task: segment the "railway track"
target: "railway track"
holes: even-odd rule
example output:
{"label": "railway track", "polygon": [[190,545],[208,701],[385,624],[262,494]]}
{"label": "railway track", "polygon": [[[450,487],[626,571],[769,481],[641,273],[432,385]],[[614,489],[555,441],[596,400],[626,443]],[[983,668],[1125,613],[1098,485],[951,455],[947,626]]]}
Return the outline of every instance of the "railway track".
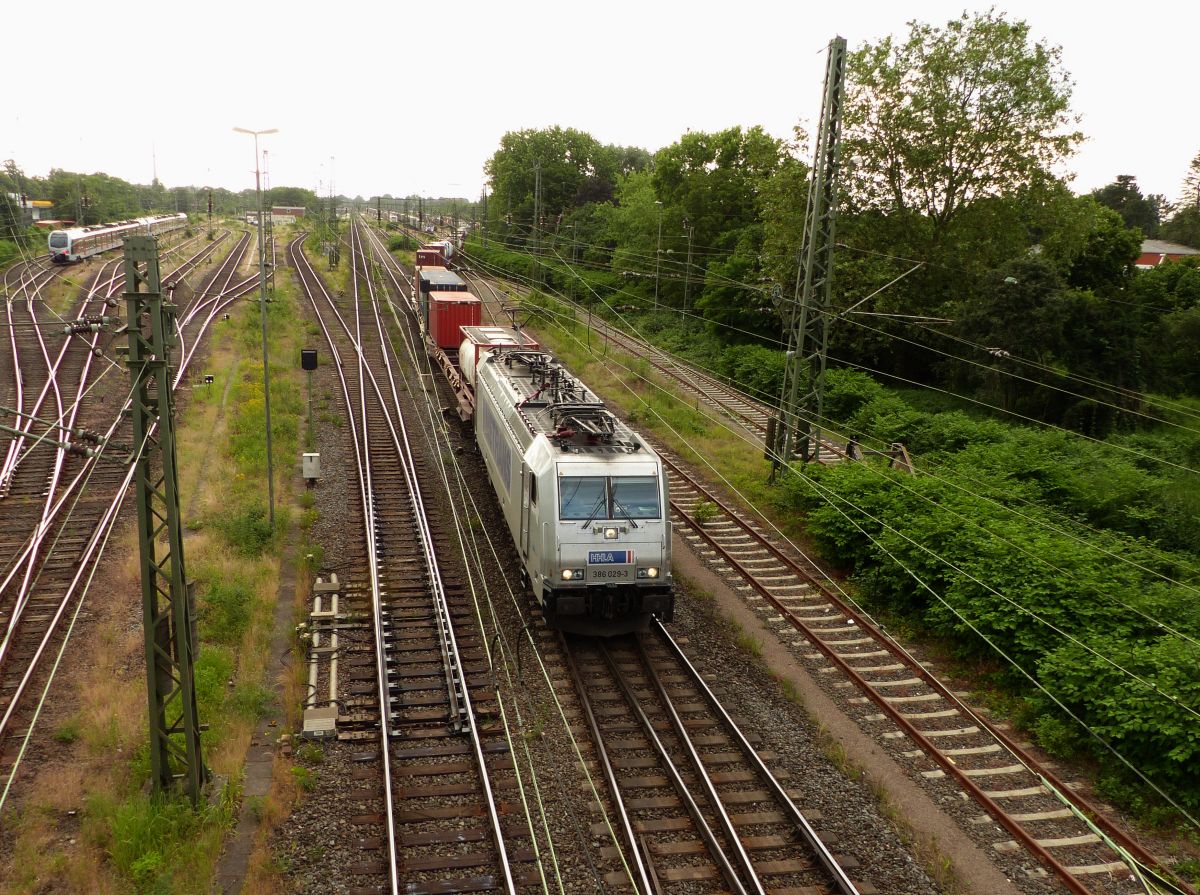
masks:
{"label": "railway track", "polygon": [[[631,681],[621,669],[633,659],[603,660],[605,651],[597,641],[551,639],[545,630],[538,632],[548,660],[573,685],[580,704],[579,715],[588,720],[593,763],[602,769],[608,785],[601,804],[592,807],[606,818],[593,825],[592,834],[600,838],[619,829],[621,838],[599,852],[610,867],[603,883],[616,891],[631,888],[636,892],[706,891],[763,892],[872,892],[868,884],[857,890],[845,872],[852,859],[835,860],[796,807],[797,792],[789,792],[779,783],[782,773],[772,773],[667,632],[659,627],[652,650],[644,651],[639,641],[629,640],[626,647],[641,656],[641,679]],[[392,285],[402,301],[411,308],[403,272],[379,244],[376,252],[392,271]]]}
{"label": "railway track", "polygon": [[467,595],[447,565],[453,541],[447,521],[430,516],[425,500],[441,478],[425,444],[406,427],[407,387],[400,383],[372,279],[372,268],[352,229],[352,295],[332,295],[304,256],[299,239],[288,246],[288,255],[328,343],[346,416],[365,550],[343,559],[348,615],[369,620],[369,625],[343,632],[338,659],[348,675],[348,691],[338,711],[338,738],[354,747],[374,744],[371,751],[355,754],[359,777],[370,777],[378,785],[363,790],[353,824],[368,846],[347,881],[354,891],[406,892],[412,895],[484,891],[514,892],[541,879],[529,841],[529,824],[516,799],[511,744],[498,715],[498,695],[487,652]]}
{"label": "railway track", "polygon": [[[756,749],[757,735],[744,733],[709,684],[662,625],[656,622],[651,634],[604,641],[575,639],[562,644],[615,806],[617,821],[636,871],[639,892],[726,891],[746,895],[819,892],[864,893],[876,891],[870,884],[854,885],[846,871],[858,865],[846,857],[835,857],[797,807],[804,793],[785,788],[786,772],[769,769],[776,754]],[[605,876],[607,884],[620,887],[627,875],[617,870]]]}
{"label": "railway track", "polygon": [[[13,357],[22,379],[40,365],[42,373],[39,402],[30,403],[30,421],[42,431],[30,432],[29,442],[47,455],[49,466],[32,462],[33,450],[18,448],[11,469],[15,486],[3,502],[8,511],[0,522],[0,554],[7,559],[0,573],[0,781],[6,790],[26,745],[35,707],[22,699],[41,678],[42,663],[62,642],[62,622],[86,588],[132,478],[132,468],[122,460],[131,449],[123,410],[128,407],[124,370],[109,358],[114,334],[87,322],[115,308],[124,282],[118,259],[101,265],[68,322],[80,331],[66,338],[57,357],[43,346],[44,321],[37,320],[36,301],[29,301],[33,335],[15,334],[21,352]],[[164,283],[179,283],[205,262],[220,245],[221,239],[184,258],[164,279]],[[181,332],[187,332],[195,347],[212,317],[201,322],[180,321]],[[207,300],[222,308],[244,293],[235,287],[218,292]],[[15,484],[32,477],[38,496],[20,497]],[[236,251],[223,261],[210,282],[236,267]],[[183,379],[192,358],[191,352],[179,359],[176,386]],[[37,411],[63,427],[47,433]]]}
{"label": "railway track", "polygon": [[[1168,875],[1159,862],[1072,784],[1060,779],[1028,748],[966,703],[908,651],[877,628],[830,584],[828,576],[783,539],[778,539],[720,495],[676,453],[649,438],[670,469],[672,514],[676,529],[707,562],[722,573],[786,644],[794,649],[819,679],[835,676],[860,694],[852,698],[861,727],[896,750],[922,778],[951,780],[962,797],[974,800],[984,812],[974,819],[977,826],[991,825],[997,832],[990,847],[1003,854],[1024,849],[1036,862],[1026,870],[1034,880],[1050,875],[1074,893],[1194,892]],[[740,392],[613,327],[603,324],[597,329],[625,352],[645,359],[678,386],[758,437],[766,430],[766,408]],[[497,302],[502,297],[489,280],[475,277]]]}

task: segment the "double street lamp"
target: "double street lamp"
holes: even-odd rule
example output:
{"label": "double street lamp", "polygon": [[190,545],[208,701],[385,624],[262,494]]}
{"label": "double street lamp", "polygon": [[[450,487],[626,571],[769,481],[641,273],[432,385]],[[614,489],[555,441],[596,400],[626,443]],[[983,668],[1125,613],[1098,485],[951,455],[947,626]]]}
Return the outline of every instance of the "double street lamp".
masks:
{"label": "double street lamp", "polygon": [[256,131],[235,127],[235,132],[254,136],[256,166],[255,170],[258,213],[258,243],[260,298],[260,317],[262,336],[262,344],[265,411],[267,476],[269,511],[269,525],[274,529],[273,470],[272,453],[268,352],[267,333],[267,313],[266,308],[267,298],[263,209],[263,201],[258,143],[259,136],[279,133],[275,128]]}

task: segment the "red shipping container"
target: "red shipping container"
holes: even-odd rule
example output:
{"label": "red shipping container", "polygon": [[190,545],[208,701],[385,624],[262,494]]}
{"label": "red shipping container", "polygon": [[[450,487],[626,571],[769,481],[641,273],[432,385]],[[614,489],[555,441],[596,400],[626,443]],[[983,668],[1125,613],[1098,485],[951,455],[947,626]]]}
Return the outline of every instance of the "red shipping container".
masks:
{"label": "red shipping container", "polygon": [[469,293],[459,292],[435,292],[429,293],[430,305],[430,334],[436,345],[444,349],[457,349],[463,339],[462,326],[479,326],[481,322],[482,304],[479,298]]}
{"label": "red shipping container", "polygon": [[444,261],[440,250],[428,248],[422,248],[417,250],[415,260],[416,266],[431,266],[444,267]]}

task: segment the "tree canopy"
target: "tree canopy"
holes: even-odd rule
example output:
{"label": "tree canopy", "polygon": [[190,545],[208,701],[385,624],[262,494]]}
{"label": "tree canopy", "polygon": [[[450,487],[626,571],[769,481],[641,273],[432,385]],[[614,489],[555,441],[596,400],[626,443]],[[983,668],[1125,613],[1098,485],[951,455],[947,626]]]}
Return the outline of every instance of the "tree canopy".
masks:
{"label": "tree canopy", "polygon": [[849,195],[856,209],[918,214],[929,222],[931,235],[936,241],[970,205],[986,198],[1012,194],[1054,179],[1056,169],[1082,139],[1069,108],[1072,82],[1061,66],[1061,49],[1030,40],[1028,25],[992,11],[972,17],[966,14],[939,27],[913,21],[904,39],[887,38],[854,51],[848,59],[843,148]]}
{"label": "tree canopy", "polygon": [[1165,198],[1160,194],[1143,195],[1133,175],[1118,175],[1114,182],[1092,192],[1091,196],[1099,203],[1118,212],[1127,227],[1137,229],[1146,237],[1153,237],[1157,235],[1164,211],[1168,207]]}

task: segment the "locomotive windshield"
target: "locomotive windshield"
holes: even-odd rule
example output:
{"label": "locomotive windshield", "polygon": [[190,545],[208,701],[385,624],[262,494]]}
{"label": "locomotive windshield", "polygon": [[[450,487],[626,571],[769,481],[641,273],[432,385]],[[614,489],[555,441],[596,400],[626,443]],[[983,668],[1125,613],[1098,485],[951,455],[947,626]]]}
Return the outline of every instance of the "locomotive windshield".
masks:
{"label": "locomotive windshield", "polygon": [[559,520],[616,519],[659,519],[661,515],[659,482],[653,476],[623,477],[600,477],[564,476],[559,479],[560,499]]}
{"label": "locomotive windshield", "polygon": [[58,231],[51,234],[49,238],[49,246],[55,248],[65,248],[68,244],[68,238],[65,232]]}
{"label": "locomotive windshield", "polygon": [[656,519],[660,518],[659,489],[658,479],[651,477],[612,477],[611,482],[611,495],[617,511],[611,518],[627,515],[635,519]]}
{"label": "locomotive windshield", "polygon": [[606,488],[606,477],[567,477],[560,480],[560,520],[584,520],[590,517],[602,515],[604,503],[607,499]]}

